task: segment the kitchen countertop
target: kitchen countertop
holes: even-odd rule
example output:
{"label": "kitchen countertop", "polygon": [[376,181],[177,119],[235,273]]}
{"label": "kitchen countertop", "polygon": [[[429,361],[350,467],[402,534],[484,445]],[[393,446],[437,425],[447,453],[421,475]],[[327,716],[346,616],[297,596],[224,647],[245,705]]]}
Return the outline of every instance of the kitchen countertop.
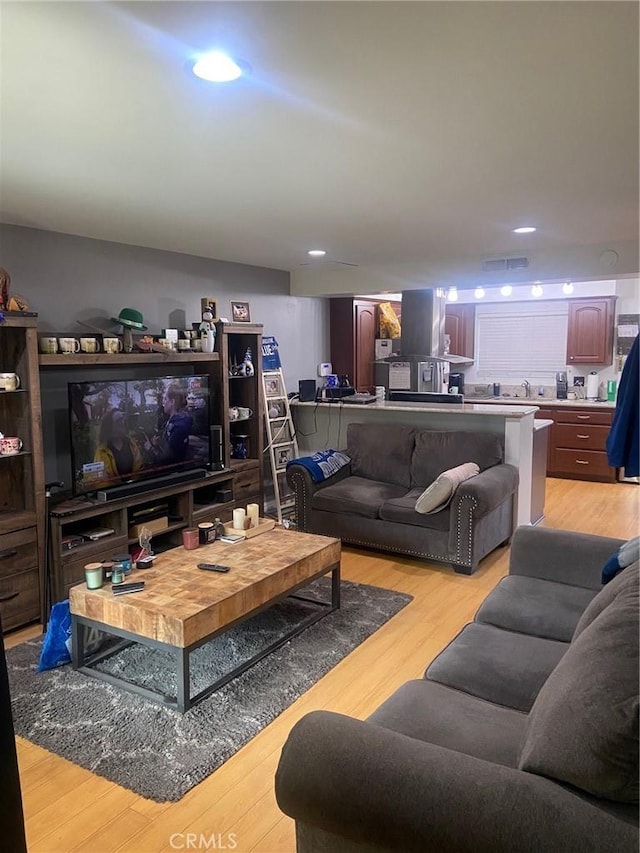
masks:
{"label": "kitchen countertop", "polygon": [[509,419],[519,419],[536,412],[539,404],[519,398],[512,403],[498,399],[480,402],[474,401],[466,401],[462,404],[452,403],[439,404],[435,403],[387,401],[382,401],[366,404],[354,404],[342,402],[301,402],[293,400],[289,404],[293,407],[319,407],[323,409],[347,410],[356,413],[360,411],[411,412],[440,413],[455,415],[485,415],[492,416],[501,415]]}
{"label": "kitchen countertop", "polygon": [[489,397],[485,398],[481,397],[470,397],[465,397],[465,402],[482,403],[488,405],[498,405],[505,406],[516,405],[520,406],[524,405],[535,406],[542,408],[557,407],[611,409],[615,409],[616,403],[612,401],[575,400],[533,397],[532,398],[514,397]]}

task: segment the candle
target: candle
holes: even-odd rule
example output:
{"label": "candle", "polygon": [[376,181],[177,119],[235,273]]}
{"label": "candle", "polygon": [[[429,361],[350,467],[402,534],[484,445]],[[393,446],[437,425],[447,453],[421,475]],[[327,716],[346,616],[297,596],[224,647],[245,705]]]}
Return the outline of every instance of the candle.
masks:
{"label": "candle", "polygon": [[244,531],[245,527],[245,520],[246,514],[244,508],[238,508],[233,510],[233,528],[236,530]]}
{"label": "candle", "polygon": [[87,563],[84,568],[85,572],[86,584],[88,589],[98,589],[102,587],[103,583],[103,570],[102,563]]}
{"label": "candle", "polygon": [[251,527],[257,527],[259,523],[259,505],[255,503],[247,504],[246,512],[251,522]]}

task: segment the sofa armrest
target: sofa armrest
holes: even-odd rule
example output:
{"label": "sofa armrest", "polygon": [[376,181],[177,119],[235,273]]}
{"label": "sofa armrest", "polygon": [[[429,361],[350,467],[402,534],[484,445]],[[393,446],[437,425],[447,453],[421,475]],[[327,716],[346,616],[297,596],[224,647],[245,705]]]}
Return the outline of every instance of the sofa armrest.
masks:
{"label": "sofa armrest", "polygon": [[623,544],[624,540],[571,531],[549,528],[522,526],[516,529],[512,541],[509,574],[520,575],[572,585],[589,589],[600,590],[602,569],[606,561]]}
{"label": "sofa armrest", "polygon": [[490,850],[494,853],[537,853],[544,849],[576,852],[636,851],[637,830],[603,811],[546,778],[496,764],[402,735],[377,725],[330,712],[318,711],[306,715],[294,726],[284,746],[276,776],[276,797],[281,810],[298,821],[356,842],[405,853],[476,853]]}
{"label": "sofa armrest", "polygon": [[506,463],[500,463],[485,470],[463,482],[457,488],[452,501],[452,514],[456,512],[456,504],[465,499],[471,498],[475,503],[474,514],[482,516],[494,509],[517,490],[519,479],[518,469],[513,465]]}
{"label": "sofa armrest", "polygon": [[298,529],[303,532],[311,531],[311,508],[313,496],[316,492],[340,481],[351,475],[351,465],[345,465],[330,477],[318,483],[314,482],[308,470],[305,466],[298,464],[294,461],[287,466],[286,473],[287,481],[294,491],[296,512],[296,520]]}

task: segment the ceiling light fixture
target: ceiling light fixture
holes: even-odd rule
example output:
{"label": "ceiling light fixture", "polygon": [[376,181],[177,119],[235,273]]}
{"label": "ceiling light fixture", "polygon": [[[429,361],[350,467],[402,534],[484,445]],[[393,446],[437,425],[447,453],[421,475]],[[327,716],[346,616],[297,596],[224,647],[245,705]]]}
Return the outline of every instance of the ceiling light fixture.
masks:
{"label": "ceiling light fixture", "polygon": [[447,300],[451,302],[458,301],[458,294],[456,286],[451,286],[448,291],[447,296]]}
{"label": "ceiling light fixture", "polygon": [[562,292],[566,295],[571,295],[574,291],[574,286],[572,282],[565,282],[562,286]]}
{"label": "ceiling light fixture", "polygon": [[512,229],[513,233],[520,234],[527,234],[535,232],[537,230],[536,227],[530,226],[523,226]]}
{"label": "ceiling light fixture", "polygon": [[220,51],[213,51],[201,56],[195,63],[192,68],[193,73],[200,78],[210,82],[229,82],[235,80],[243,74],[243,70],[240,64],[239,64],[226,54]]}
{"label": "ceiling light fixture", "polygon": [[508,284],[502,286],[500,291],[501,295],[505,296],[506,297],[510,296],[512,293],[512,286]]}
{"label": "ceiling light fixture", "polygon": [[541,285],[537,282],[532,286],[531,291],[531,295],[534,297],[539,297],[543,295],[543,289]]}
{"label": "ceiling light fixture", "polygon": [[477,286],[474,292],[474,295],[476,299],[480,299],[484,297],[485,295],[485,290],[481,286]]}
{"label": "ceiling light fixture", "polygon": [[325,250],[319,249],[311,249],[313,250],[308,250],[307,254],[310,256],[315,257],[322,257],[326,255],[327,254]]}

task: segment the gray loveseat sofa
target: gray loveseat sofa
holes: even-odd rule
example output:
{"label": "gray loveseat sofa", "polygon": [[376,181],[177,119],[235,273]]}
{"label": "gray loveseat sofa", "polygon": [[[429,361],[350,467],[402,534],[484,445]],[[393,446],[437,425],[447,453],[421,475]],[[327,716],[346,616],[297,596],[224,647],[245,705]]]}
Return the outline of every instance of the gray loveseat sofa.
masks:
{"label": "gray loveseat sofa", "polygon": [[[500,436],[480,432],[424,430],[402,425],[382,425],[355,423],[348,426],[346,452],[352,463],[317,484],[306,468],[294,462],[287,466],[287,478],[294,491],[298,526],[301,531],[338,537],[342,542],[451,564],[457,573],[470,574],[476,569],[479,561],[498,546],[510,541],[514,524],[514,501],[518,483],[518,470],[504,461],[503,441]],[[417,498],[444,470],[475,461],[481,473],[460,484],[447,508],[433,514],[422,514],[415,511]]]}
{"label": "gray loveseat sofa", "polygon": [[605,561],[622,544],[619,540],[549,529],[521,527],[514,534],[509,573],[486,599],[476,616],[429,666],[423,679],[405,683],[364,722],[324,710],[309,713],[295,725],[284,746],[276,776],[276,796],[281,809],[296,820],[297,853],[370,853],[388,851],[419,853],[636,853],[638,846],[638,562],[623,571],[603,589],[598,581]]}

